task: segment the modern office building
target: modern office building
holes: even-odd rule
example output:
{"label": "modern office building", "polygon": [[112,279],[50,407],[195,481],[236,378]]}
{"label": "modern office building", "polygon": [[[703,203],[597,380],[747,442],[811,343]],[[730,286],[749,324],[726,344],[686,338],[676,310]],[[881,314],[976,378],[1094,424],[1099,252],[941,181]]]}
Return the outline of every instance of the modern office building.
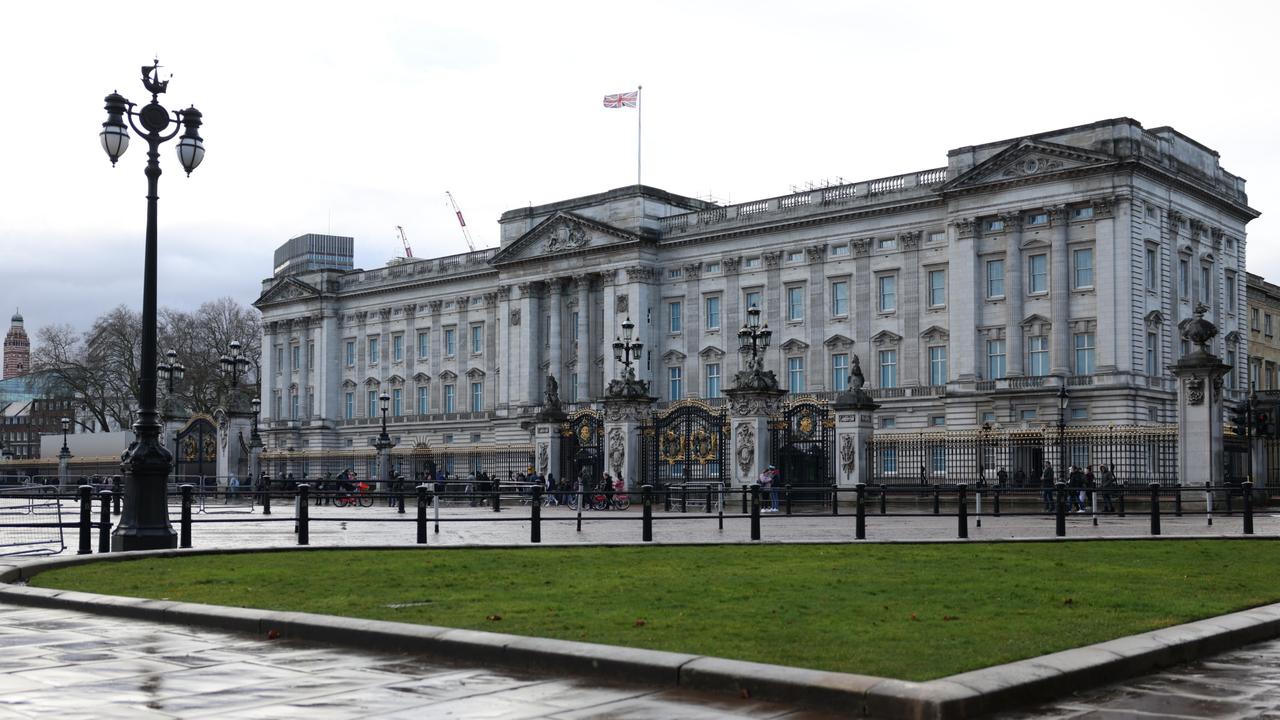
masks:
{"label": "modern office building", "polygon": [[353,270],[354,239],[350,237],[308,233],[289,240],[276,249],[274,256],[273,278],[328,269],[343,271]]}
{"label": "modern office building", "polygon": [[1247,378],[1246,224],[1259,214],[1247,204],[1245,181],[1222,168],[1217,152],[1169,127],[1146,129],[1133,119],[1121,118],[950,150],[943,165],[893,176],[724,206],[638,185],[503,213],[499,248],[360,271],[290,265],[263,282],[263,418],[269,448],[321,449],[366,446],[378,432],[378,395],[388,393],[393,436],[435,446],[530,442],[531,421],[543,403],[547,375],[555,376],[569,410],[592,405],[620,370],[611,346],[625,318],[633,319],[645,348],[638,370],[661,402],[700,397],[714,406],[741,367],[737,335],[750,305],[759,307],[774,336],[765,361],[790,393],[819,395],[844,390],[857,357],[869,391],[883,404],[876,418],[880,428],[949,430],[1057,422],[1059,387],[1068,387],[1070,422],[1103,425],[1172,422],[1175,387],[1167,368],[1189,349],[1178,331],[1201,304],[1220,331],[1213,348],[1234,367],[1226,381],[1230,397],[1241,396]]}

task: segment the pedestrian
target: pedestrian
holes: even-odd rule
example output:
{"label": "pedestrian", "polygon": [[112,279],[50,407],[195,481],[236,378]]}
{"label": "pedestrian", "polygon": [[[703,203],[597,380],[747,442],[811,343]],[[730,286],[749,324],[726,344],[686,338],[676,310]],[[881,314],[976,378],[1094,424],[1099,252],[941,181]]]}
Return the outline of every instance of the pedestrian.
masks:
{"label": "pedestrian", "polygon": [[560,504],[558,499],[555,495],[555,491],[557,487],[556,479],[553,472],[548,472],[545,482],[545,490],[550,499],[547,503],[556,505]]}
{"label": "pedestrian", "polygon": [[1024,488],[1026,484],[1026,475],[1022,468],[1016,468],[1013,477],[1014,488]]}
{"label": "pedestrian", "polygon": [[1054,511],[1054,494],[1055,484],[1052,464],[1045,464],[1041,478],[1041,485],[1043,494],[1044,512],[1050,512]]}
{"label": "pedestrian", "polygon": [[1114,489],[1117,485],[1114,473],[1114,465],[1102,465],[1100,468],[1103,493],[1104,512],[1114,512],[1113,503],[1113,495]]}
{"label": "pedestrian", "polygon": [[1070,512],[1077,513],[1085,513],[1083,498],[1085,493],[1084,488],[1084,477],[1083,473],[1078,466],[1072,465],[1068,477],[1068,496],[1070,503]]}
{"label": "pedestrian", "polygon": [[228,500],[234,500],[238,494],[240,483],[238,478],[234,471],[229,471],[228,486],[226,495],[224,499],[224,504],[226,504]]}
{"label": "pedestrian", "polygon": [[1091,512],[1093,507],[1092,498],[1097,489],[1096,478],[1092,466],[1086,466],[1084,478],[1084,484],[1085,490],[1082,494],[1082,499],[1087,502]]}
{"label": "pedestrian", "polygon": [[997,474],[997,487],[1002,489],[1006,487],[1009,479],[1009,475],[1004,467],[1000,467]]}

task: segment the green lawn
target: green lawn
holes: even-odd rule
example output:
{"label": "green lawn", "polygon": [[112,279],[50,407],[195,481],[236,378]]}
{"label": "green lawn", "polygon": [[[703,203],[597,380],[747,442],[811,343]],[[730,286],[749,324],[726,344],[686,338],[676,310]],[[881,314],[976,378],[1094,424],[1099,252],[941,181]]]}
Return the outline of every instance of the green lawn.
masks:
{"label": "green lawn", "polygon": [[158,559],[93,564],[40,574],[33,586],[282,610],[295,610],[651,648],[913,680],[925,680],[1279,601],[1280,542],[1200,541],[924,545],[736,546],[289,552]]}

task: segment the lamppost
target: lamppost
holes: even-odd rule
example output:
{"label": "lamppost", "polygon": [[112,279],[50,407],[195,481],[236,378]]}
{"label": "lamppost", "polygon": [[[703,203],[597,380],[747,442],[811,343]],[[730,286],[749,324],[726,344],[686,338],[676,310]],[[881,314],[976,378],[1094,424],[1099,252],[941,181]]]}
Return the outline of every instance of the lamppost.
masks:
{"label": "lamppost", "polygon": [[1059,477],[1059,481],[1066,482],[1068,474],[1068,467],[1066,459],[1065,436],[1065,416],[1069,395],[1065,385],[1065,377],[1064,383],[1059,389],[1057,396],[1059,409],[1058,428],[1058,437],[1059,453],[1061,465],[1061,473]]}
{"label": "lamppost", "polygon": [[185,366],[177,361],[177,352],[171,349],[166,352],[167,362],[157,363],[157,373],[160,381],[164,382],[166,386],[167,411],[172,412],[172,397],[174,393],[176,383],[182,380],[185,375]]}
{"label": "lamppost", "polygon": [[70,428],[71,422],[70,418],[63,417],[60,421],[63,437],[63,442],[59,457],[70,457],[70,451],[67,442],[67,436]]}
{"label": "lamppost", "polygon": [[228,353],[221,356],[220,365],[224,376],[228,382],[228,406],[235,402],[233,393],[238,389],[240,379],[246,374],[250,361],[242,355],[242,347],[240,341],[230,341]]}
{"label": "lamppost", "polygon": [[765,371],[763,365],[763,355],[769,346],[772,334],[766,323],[761,324],[761,312],[757,306],[752,305],[747,311],[747,320],[738,332],[740,354],[747,355],[745,369],[735,374],[734,389],[741,390],[778,390],[778,383],[773,371]]}
{"label": "lamppost", "polygon": [[69,462],[72,456],[67,443],[67,435],[71,425],[72,420],[64,416],[60,421],[63,437],[63,442],[62,447],[58,455],[59,479],[59,486],[63,489],[67,488],[70,480],[69,475]]}
{"label": "lamppost", "polygon": [[142,84],[152,95],[151,101],[135,112],[135,105],[114,91],[105,98],[108,117],[100,134],[101,143],[113,166],[129,145],[130,128],[148,143],[146,174],[148,185],[145,248],[138,420],[134,425],[135,439],[122,459],[126,472],[125,497],[122,515],[112,538],[112,551],[174,548],[178,540],[167,516],[167,483],[172,465],[172,456],[160,443],[160,426],[156,404],[157,288],[157,215],[160,145],[177,136],[180,129],[186,128],[177,145],[179,161],[188,175],[201,163],[204,155],[203,141],[199,134],[203,115],[193,107],[171,112],[158,103],[158,96],[167,90],[168,80],[160,81],[158,60],[150,67],[142,67]]}
{"label": "lamppost", "polygon": [[389,483],[391,479],[389,457],[389,449],[394,446],[387,431],[387,416],[389,408],[390,396],[384,391],[379,396],[381,415],[381,431],[375,443],[375,448],[378,454],[380,469],[380,482]]}
{"label": "lamppost", "polygon": [[637,380],[634,365],[640,359],[644,344],[634,334],[635,325],[628,316],[621,325],[622,335],[615,337],[615,341],[612,345],[616,361],[623,364],[624,369],[620,380],[611,380],[606,391],[607,397],[636,399],[648,396],[648,382]]}
{"label": "lamppost", "polygon": [[253,422],[251,428],[249,448],[250,453],[249,460],[249,481],[250,487],[256,487],[260,474],[260,454],[264,444],[259,433],[258,424],[261,402],[257,396],[250,401],[253,415]]}

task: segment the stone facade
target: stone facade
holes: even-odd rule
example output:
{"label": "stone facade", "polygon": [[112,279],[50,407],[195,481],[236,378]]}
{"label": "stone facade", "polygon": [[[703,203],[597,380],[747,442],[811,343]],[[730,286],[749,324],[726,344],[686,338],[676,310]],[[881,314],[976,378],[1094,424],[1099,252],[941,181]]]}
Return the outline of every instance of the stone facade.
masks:
{"label": "stone facade", "polygon": [[1179,331],[1198,302],[1209,306],[1205,316],[1222,329],[1212,350],[1234,364],[1226,380],[1228,389],[1246,372],[1245,225],[1258,213],[1248,206],[1243,181],[1220,167],[1217,153],[1169,128],[1147,129],[1125,118],[951,150],[944,167],[723,207],[640,185],[505,213],[501,219],[501,247],[458,256],[410,260],[369,271],[321,271],[265,281],[257,306],[263,311],[263,419],[269,448],[364,448],[378,432],[376,396],[392,394],[391,434],[423,443],[529,443],[547,373],[556,376],[568,411],[596,401],[620,371],[610,346],[628,316],[646,347],[636,371],[662,401],[701,397],[717,404],[741,365],[736,336],[749,305],[757,303],[774,335],[764,361],[788,390],[830,396],[845,389],[852,355],[860,356],[880,427],[901,429],[1057,422],[1057,387],[1071,387],[1070,420],[1075,423],[1122,424],[1174,421],[1175,386],[1168,370],[1186,352]]}
{"label": "stone facade", "polygon": [[1248,332],[1248,388],[1259,391],[1280,391],[1280,302],[1280,287],[1250,272],[1247,276]]}

